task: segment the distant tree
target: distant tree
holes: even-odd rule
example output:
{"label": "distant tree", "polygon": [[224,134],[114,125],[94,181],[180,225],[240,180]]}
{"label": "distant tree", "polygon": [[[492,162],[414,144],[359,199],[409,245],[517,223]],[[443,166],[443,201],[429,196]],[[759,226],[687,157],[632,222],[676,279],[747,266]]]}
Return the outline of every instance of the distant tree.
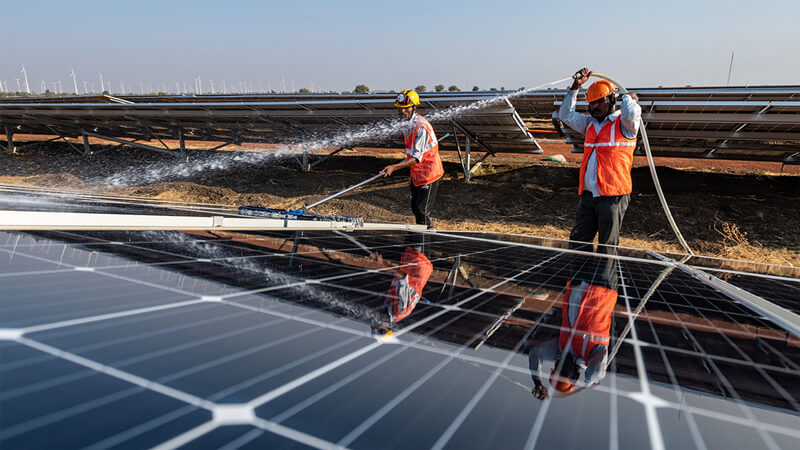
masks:
{"label": "distant tree", "polygon": [[434,87],[434,88],[436,92],[441,92],[445,90],[445,86],[441,84],[439,84]]}
{"label": "distant tree", "polygon": [[472,87],[472,91],[478,91],[480,90],[479,86],[475,85]]}
{"label": "distant tree", "polygon": [[46,89],[44,93],[44,96],[47,97],[51,97],[55,96],[55,93],[54,93],[48,89]]}
{"label": "distant tree", "polygon": [[418,85],[420,86],[416,86],[414,90],[419,93],[426,92],[427,88],[425,85]]}
{"label": "distant tree", "polygon": [[501,85],[500,90],[504,91],[506,89],[504,88],[506,87],[502,86]]}
{"label": "distant tree", "polygon": [[370,90],[366,85],[360,84],[355,87],[354,92],[360,94],[369,94]]}
{"label": "distant tree", "polygon": [[102,93],[102,95],[106,96],[110,96],[111,95],[109,91],[105,90]]}
{"label": "distant tree", "polygon": [[461,89],[457,87],[459,86],[453,85],[451,85],[448,89],[448,91],[453,92],[461,91],[459,90]]}
{"label": "distant tree", "polygon": [[497,91],[497,88],[493,87],[489,89],[491,90],[489,91]]}
{"label": "distant tree", "polygon": [[309,89],[305,88],[300,88],[298,91],[298,93],[303,94],[309,94],[312,92]]}

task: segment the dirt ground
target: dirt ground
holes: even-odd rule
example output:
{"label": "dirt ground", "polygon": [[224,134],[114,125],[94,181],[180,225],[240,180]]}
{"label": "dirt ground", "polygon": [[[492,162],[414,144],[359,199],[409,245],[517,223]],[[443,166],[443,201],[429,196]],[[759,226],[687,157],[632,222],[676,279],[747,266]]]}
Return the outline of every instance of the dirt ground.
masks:
{"label": "dirt ground", "polygon": [[[300,172],[298,162],[292,157],[274,158],[254,164],[240,164],[224,169],[207,170],[187,178],[175,178],[138,186],[113,188],[96,182],[100,178],[148,164],[166,165],[177,164],[173,156],[125,147],[110,146],[90,156],[81,155],[65,144],[52,143],[25,149],[14,155],[0,154],[0,182],[95,190],[184,201],[291,208],[299,207],[366,179],[394,160],[402,158],[400,151],[365,149],[347,151],[316,166],[311,173]],[[699,254],[800,267],[800,171],[796,165],[781,168],[780,164],[670,159],[657,160],[659,177],[674,217],[690,246]],[[456,154],[444,154],[446,174],[439,188],[434,217],[438,229],[479,230],[567,238],[571,229],[577,204],[578,155],[569,154],[569,147],[562,144],[545,144],[545,155],[507,155],[491,158],[469,184],[464,182]],[[637,157],[633,171],[634,189],[623,226],[621,245],[661,251],[680,251],[661,208],[645,160]],[[321,214],[341,214],[383,221],[412,222],[407,172],[401,172],[319,206],[314,212]],[[540,157],[558,153],[567,157],[567,164],[540,161]],[[216,153],[194,152],[193,159],[213,158]],[[238,148],[225,153],[252,152],[252,148]]]}

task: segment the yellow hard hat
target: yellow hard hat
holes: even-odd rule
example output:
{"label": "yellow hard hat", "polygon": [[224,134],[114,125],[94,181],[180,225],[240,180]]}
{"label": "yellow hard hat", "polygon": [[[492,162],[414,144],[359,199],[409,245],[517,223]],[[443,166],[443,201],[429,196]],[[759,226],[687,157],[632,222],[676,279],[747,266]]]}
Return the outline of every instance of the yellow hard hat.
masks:
{"label": "yellow hard hat", "polygon": [[591,102],[595,101],[612,94],[616,91],[613,86],[608,80],[598,80],[589,87],[586,93],[586,98],[587,102]]}
{"label": "yellow hard hat", "polygon": [[420,102],[418,93],[410,89],[406,89],[396,96],[396,100],[394,104],[395,107],[404,108],[420,105]]}

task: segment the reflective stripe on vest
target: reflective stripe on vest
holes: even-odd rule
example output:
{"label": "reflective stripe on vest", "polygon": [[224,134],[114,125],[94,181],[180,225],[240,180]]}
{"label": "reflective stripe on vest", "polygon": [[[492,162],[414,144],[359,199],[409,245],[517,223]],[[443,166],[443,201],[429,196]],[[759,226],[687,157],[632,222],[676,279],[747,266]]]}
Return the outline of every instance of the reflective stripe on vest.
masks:
{"label": "reflective stripe on vest", "polygon": [[563,351],[570,344],[573,354],[587,362],[595,345],[609,345],[612,314],[618,295],[617,291],[597,285],[588,285],[584,291],[581,300],[578,313],[573,326],[569,322],[569,299],[571,287],[568,282],[562,304],[562,320],[559,341],[559,349]]}
{"label": "reflective stripe on vest", "polygon": [[421,162],[414,164],[410,168],[412,183],[416,186],[420,186],[432,183],[442,177],[444,172],[442,163],[438,153],[438,143],[432,126],[425,118],[417,114],[414,126],[408,131],[404,130],[404,138],[406,150],[413,150],[415,145],[416,138],[419,127],[425,127],[428,135],[428,139],[424,147],[424,151]]}
{"label": "reflective stripe on vest", "polygon": [[596,152],[597,170],[597,185],[601,196],[609,196],[629,194],[632,190],[631,170],[633,161],[633,154],[636,144],[636,139],[629,139],[621,133],[621,115],[614,120],[607,123],[597,132],[591,120],[585,131],[584,154],[580,170],[579,189],[579,196],[584,191],[584,178],[587,164],[592,152]]}

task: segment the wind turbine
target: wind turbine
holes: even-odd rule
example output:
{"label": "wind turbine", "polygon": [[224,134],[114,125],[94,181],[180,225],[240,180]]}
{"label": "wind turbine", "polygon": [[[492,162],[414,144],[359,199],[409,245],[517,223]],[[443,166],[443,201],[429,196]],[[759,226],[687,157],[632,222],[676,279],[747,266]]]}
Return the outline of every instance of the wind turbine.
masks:
{"label": "wind turbine", "polygon": [[22,72],[24,77],[26,89],[26,91],[28,94],[32,94],[31,93],[28,81],[26,69],[25,68],[23,64],[22,68],[21,72]]}
{"label": "wind turbine", "polygon": [[100,84],[101,84],[101,92],[103,92],[105,91],[105,87],[102,73],[100,73],[98,72]]}
{"label": "wind turbine", "polygon": [[216,94],[213,79],[211,79],[209,80],[210,86],[210,90],[212,95],[214,95]]}
{"label": "wind turbine", "polygon": [[71,76],[73,79],[74,89],[75,95],[79,95],[78,89],[75,72],[74,73],[74,68],[71,68]]}
{"label": "wind turbine", "polygon": [[90,93],[89,92],[88,90],[87,81],[85,80],[83,80],[84,92],[86,94]]}
{"label": "wind turbine", "polygon": [[140,92],[143,97],[144,94],[144,87],[143,82],[140,81]]}
{"label": "wind turbine", "polygon": [[20,79],[19,78],[15,78],[17,85],[17,91],[15,92],[21,92],[20,81]]}
{"label": "wind turbine", "polygon": [[222,83],[222,92],[223,94],[227,94],[227,91],[226,82],[223,78]]}
{"label": "wind turbine", "polygon": [[46,83],[44,79],[41,79],[41,93],[44,94],[47,89],[46,88]]}
{"label": "wind turbine", "polygon": [[61,80],[58,80],[58,93],[61,94],[63,93],[62,85]]}

